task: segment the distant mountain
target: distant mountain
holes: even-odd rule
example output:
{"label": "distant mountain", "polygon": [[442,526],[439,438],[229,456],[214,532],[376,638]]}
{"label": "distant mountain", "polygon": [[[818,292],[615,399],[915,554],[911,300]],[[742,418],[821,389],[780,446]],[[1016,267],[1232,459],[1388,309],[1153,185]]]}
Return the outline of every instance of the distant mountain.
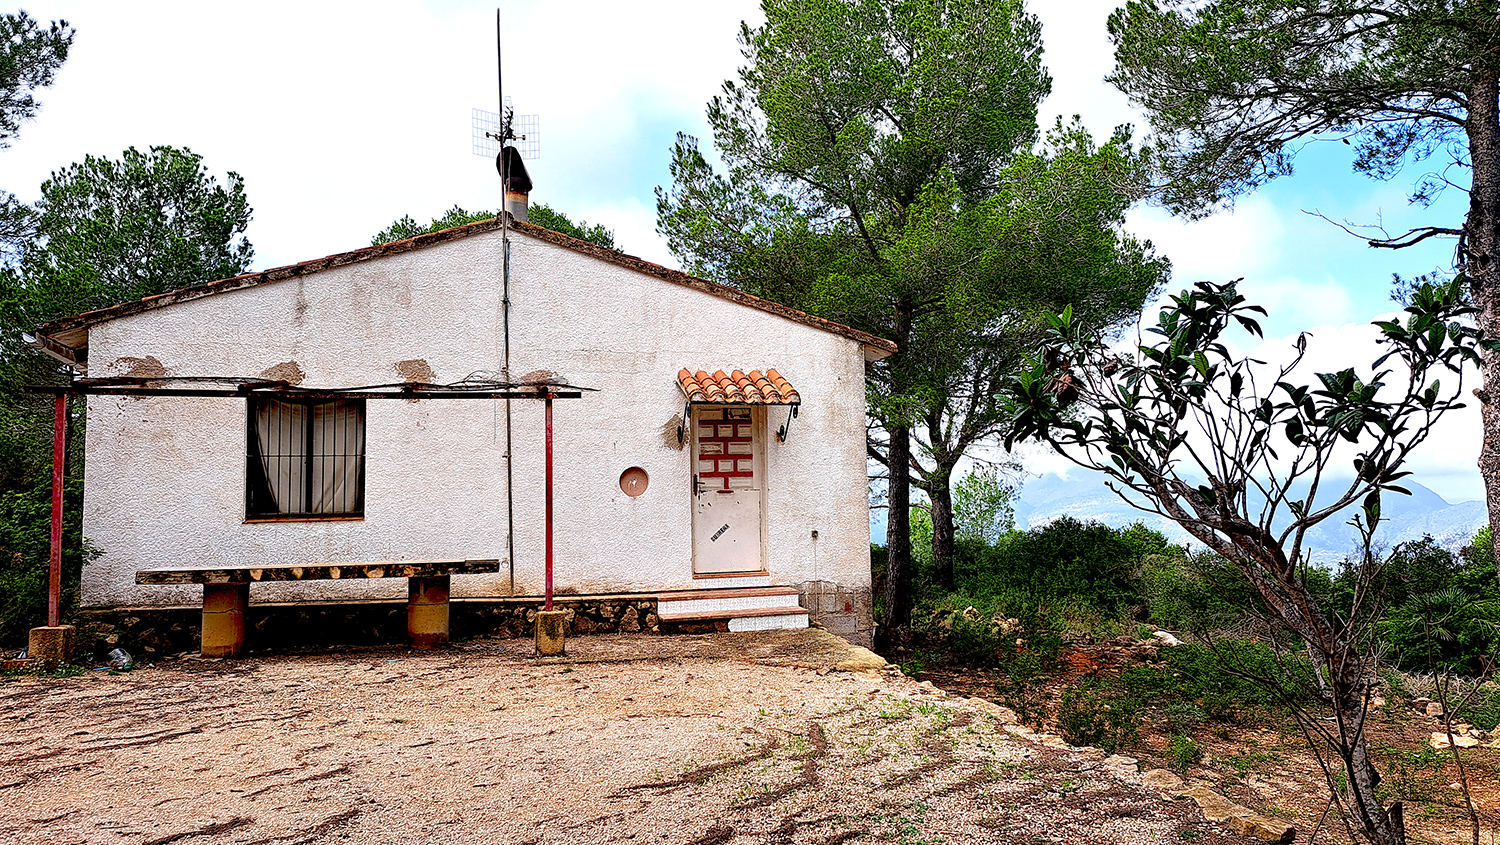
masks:
{"label": "distant mountain", "polygon": [[[1175,542],[1198,543],[1172,521],[1134,509],[1106,487],[1101,474],[1078,471],[1069,480],[1053,474],[1026,480],[1016,507],[1016,526],[1024,528],[1042,525],[1064,514],[1082,520],[1096,520],[1118,528],[1139,521],[1161,532]],[[1376,534],[1376,542],[1388,547],[1429,535],[1444,546],[1455,550],[1467,543],[1488,518],[1484,502],[1475,501],[1452,504],[1425,486],[1403,482],[1413,495],[1387,494],[1382,497],[1383,520]],[[1314,560],[1332,564],[1357,550],[1359,535],[1347,522],[1358,510],[1353,507],[1309,530],[1305,542]]]}
{"label": "distant mountain", "polygon": [[[1063,515],[1084,521],[1098,521],[1119,528],[1139,521],[1157,530],[1174,542],[1201,545],[1171,520],[1132,508],[1106,487],[1101,474],[1077,470],[1068,479],[1052,474],[1027,479],[1015,507],[1016,526],[1023,529],[1043,525]],[[1445,547],[1456,551],[1468,542],[1487,519],[1485,504],[1480,500],[1451,504],[1429,488],[1403,479],[1403,483],[1413,495],[1388,494],[1382,497],[1383,520],[1376,534],[1376,543],[1387,548],[1428,535]],[[1347,523],[1356,511],[1352,509],[1328,519],[1307,534],[1306,545],[1313,560],[1330,566],[1357,551],[1358,533]],[[877,543],[884,543],[886,515],[882,509],[871,513],[871,537]]]}

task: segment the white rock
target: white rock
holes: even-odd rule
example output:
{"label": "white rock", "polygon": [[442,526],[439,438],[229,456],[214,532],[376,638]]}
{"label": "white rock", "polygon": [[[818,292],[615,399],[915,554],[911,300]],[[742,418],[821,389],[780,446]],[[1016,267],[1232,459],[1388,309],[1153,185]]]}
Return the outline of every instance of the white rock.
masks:
{"label": "white rock", "polygon": [[1164,645],[1169,646],[1176,646],[1181,645],[1181,641],[1169,632],[1157,630],[1151,635],[1158,640]]}
{"label": "white rock", "polygon": [[[1468,748],[1477,747],[1481,741],[1473,737],[1455,733],[1451,744],[1461,748]],[[1432,732],[1430,744],[1433,749],[1443,749],[1451,747],[1447,734],[1441,732]]]}

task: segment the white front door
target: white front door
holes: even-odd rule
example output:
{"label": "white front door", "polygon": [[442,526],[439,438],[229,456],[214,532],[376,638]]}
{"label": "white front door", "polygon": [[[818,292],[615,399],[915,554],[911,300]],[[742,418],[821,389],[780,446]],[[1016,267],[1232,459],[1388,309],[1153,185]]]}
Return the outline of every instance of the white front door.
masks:
{"label": "white front door", "polygon": [[744,406],[698,406],[693,411],[693,570],[699,574],[762,571],[762,497],[760,440],[752,409]]}

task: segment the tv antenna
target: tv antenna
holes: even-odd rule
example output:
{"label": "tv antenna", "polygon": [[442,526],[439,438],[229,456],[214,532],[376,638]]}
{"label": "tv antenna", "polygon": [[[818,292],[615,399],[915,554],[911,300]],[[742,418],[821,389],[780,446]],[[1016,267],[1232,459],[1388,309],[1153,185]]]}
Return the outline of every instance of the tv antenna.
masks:
{"label": "tv antenna", "polygon": [[540,157],[539,115],[515,115],[511,97],[505,96],[503,100],[504,115],[477,108],[472,109],[472,150],[474,154],[492,159],[498,156],[503,146],[514,146],[524,160],[534,160]]}

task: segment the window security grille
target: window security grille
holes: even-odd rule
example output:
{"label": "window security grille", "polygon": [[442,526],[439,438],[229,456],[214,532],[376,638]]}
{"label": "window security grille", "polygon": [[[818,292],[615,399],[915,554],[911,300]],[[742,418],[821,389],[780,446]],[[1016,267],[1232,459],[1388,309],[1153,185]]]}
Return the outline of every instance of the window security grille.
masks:
{"label": "window security grille", "polygon": [[363,515],[365,404],[363,399],[314,402],[251,397],[247,417],[247,467],[246,518],[283,518]]}

